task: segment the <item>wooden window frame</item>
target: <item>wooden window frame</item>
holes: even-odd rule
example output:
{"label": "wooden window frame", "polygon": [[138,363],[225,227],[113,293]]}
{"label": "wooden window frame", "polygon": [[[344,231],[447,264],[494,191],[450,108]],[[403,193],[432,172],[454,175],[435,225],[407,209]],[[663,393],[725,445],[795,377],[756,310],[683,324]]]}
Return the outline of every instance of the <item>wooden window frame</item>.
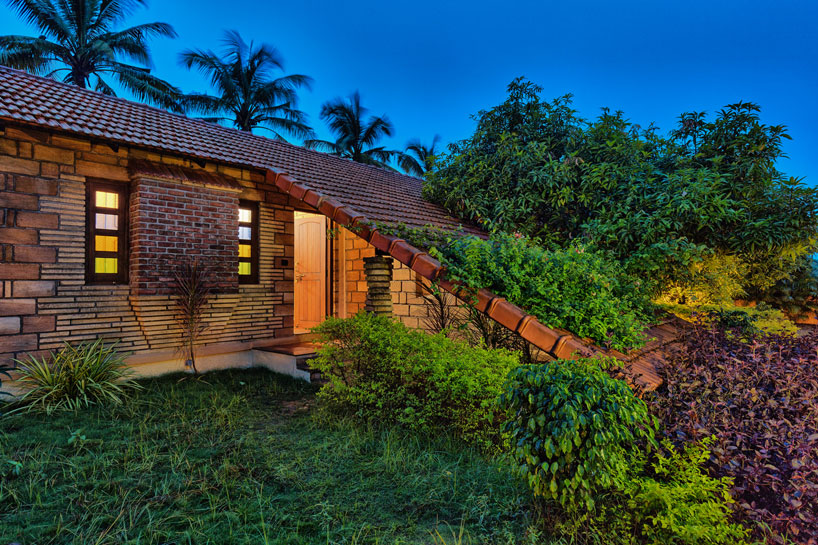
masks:
{"label": "wooden window frame", "polygon": [[[109,285],[128,284],[129,272],[129,189],[128,184],[94,180],[87,180],[86,185],[86,284]],[[115,257],[117,261],[117,274],[95,273],[95,259],[98,253],[95,247],[95,236],[99,233],[105,236],[117,236],[117,253],[105,257]],[[115,212],[118,216],[118,230],[97,230],[96,225],[96,213],[110,213],[115,209],[101,208],[96,207],[95,191],[104,191],[119,194],[119,205]]]}
{"label": "wooden window frame", "polygon": [[[248,261],[251,265],[251,275],[238,275],[239,285],[246,285],[259,284],[259,241],[260,209],[259,202],[253,201],[240,200],[238,209],[251,209],[251,223],[239,222],[239,227],[245,226],[251,228],[251,237],[250,241],[251,251],[251,258],[238,258],[239,263]],[[239,244],[243,243],[239,238]]]}

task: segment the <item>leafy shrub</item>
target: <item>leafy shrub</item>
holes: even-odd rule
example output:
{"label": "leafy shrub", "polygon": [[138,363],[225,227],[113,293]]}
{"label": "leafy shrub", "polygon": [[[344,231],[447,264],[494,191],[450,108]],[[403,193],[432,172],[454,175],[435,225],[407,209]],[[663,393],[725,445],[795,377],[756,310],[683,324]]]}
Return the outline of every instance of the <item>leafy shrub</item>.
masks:
{"label": "leafy shrub", "polygon": [[20,399],[21,406],[28,410],[44,411],[49,414],[59,410],[77,410],[91,405],[108,403],[121,404],[133,390],[141,387],[131,379],[132,374],[125,364],[122,356],[117,352],[115,344],[105,345],[101,338],[95,341],[72,346],[66,343],[64,348],[48,357],[38,358],[30,355],[27,359],[16,361],[20,376],[18,382],[26,391]]}
{"label": "leafy shrub", "polygon": [[598,510],[587,521],[593,533],[605,537],[605,543],[638,544],[685,544],[689,545],[712,544],[738,545],[744,543],[748,535],[747,529],[731,521],[733,500],[729,492],[731,482],[729,478],[713,479],[701,468],[711,455],[703,444],[691,444],[680,453],[668,442],[663,442],[663,448],[650,457],[640,453],[632,456],[631,477],[624,484],[623,488],[606,495]]}
{"label": "leafy shrub", "polygon": [[518,470],[536,496],[548,504],[557,504],[562,516],[555,521],[559,531],[568,535],[588,534],[607,543],[624,544],[727,544],[742,543],[747,531],[729,521],[729,479],[713,479],[702,473],[700,467],[710,454],[704,448],[693,446],[680,453],[666,442],[663,451],[654,441],[655,425],[647,407],[624,382],[611,378],[597,360],[577,360],[520,367],[511,373],[500,404],[511,413],[506,425]]}
{"label": "leafy shrub", "polygon": [[492,230],[518,232],[566,247],[577,241],[612,254],[632,271],[658,281],[659,291],[673,282],[689,278],[691,266],[710,254],[730,253],[748,267],[740,286],[752,295],[768,293],[779,280],[785,289],[792,284],[792,274],[803,256],[813,253],[818,230],[818,190],[780,172],[775,164],[783,155],[782,143],[789,138],[785,126],[762,124],[760,106],[744,102],[728,105],[711,118],[700,112],[683,113],[675,130],[663,136],[655,126],[641,127],[627,120],[624,113],[604,109],[596,119],[583,120],[572,107],[570,95],[550,101],[543,100],[540,87],[519,77],[508,86],[508,98],[501,104],[477,113],[475,134],[450,146],[447,154],[439,156],[424,182],[424,195],[458,216]]}
{"label": "leafy shrub", "polygon": [[329,382],[319,391],[319,398],[332,410],[351,414],[362,420],[397,424],[416,430],[452,429],[466,440],[486,444],[499,438],[499,410],[495,401],[502,391],[503,382],[509,371],[518,364],[516,357],[508,351],[483,349],[452,340],[441,334],[432,335],[410,329],[396,321],[362,312],[350,319],[330,318],[314,329],[323,345],[317,357],[311,363]]}
{"label": "leafy shrub", "polygon": [[677,279],[671,282],[659,298],[661,302],[695,306],[705,304],[731,305],[736,300],[746,295],[742,285],[747,273],[747,268],[738,257],[728,254],[714,254],[705,256],[701,259],[691,264],[687,275],[679,274]]}
{"label": "leafy shrub", "polygon": [[446,246],[432,248],[431,252],[445,265],[447,278],[473,289],[485,288],[494,292],[531,313],[544,323],[553,328],[564,328],[581,337],[589,337],[598,343],[622,350],[643,345],[645,324],[651,319],[651,305],[643,290],[643,283],[625,273],[619,265],[607,259],[603,255],[580,248],[548,251],[523,238],[509,235],[498,235],[487,241],[474,236],[451,239]]}
{"label": "leafy shrub", "polygon": [[626,383],[612,378],[601,368],[598,360],[555,361],[544,364],[519,367],[511,373],[500,403],[502,407],[510,412],[510,419],[505,425],[513,447],[512,455],[519,465],[519,470],[536,496],[551,498],[564,507],[583,505],[590,509],[594,504],[594,497],[603,490],[623,487],[629,471],[629,454],[635,443],[649,443],[653,437],[653,423],[645,403],[638,399]]}
{"label": "leafy shrub", "polygon": [[754,530],[758,537],[763,537],[762,525],[769,526],[774,542],[784,543],[786,538],[799,543],[811,543],[810,539],[818,534],[818,372],[818,331],[802,337],[767,335],[755,337],[746,343],[732,331],[712,326],[699,326],[694,328],[684,349],[671,358],[663,372],[666,386],[651,400],[652,408],[664,423],[667,433],[676,441],[694,441],[711,436],[717,437],[707,467],[713,475],[731,477],[739,513],[761,524]]}
{"label": "leafy shrub", "polygon": [[797,334],[798,326],[784,315],[782,311],[762,305],[755,307],[738,306],[734,304],[714,305],[705,304],[696,306],[665,304],[660,307],[686,320],[702,324],[714,324],[731,329],[737,329],[741,332],[742,336],[764,334],[785,335],[789,336]]}

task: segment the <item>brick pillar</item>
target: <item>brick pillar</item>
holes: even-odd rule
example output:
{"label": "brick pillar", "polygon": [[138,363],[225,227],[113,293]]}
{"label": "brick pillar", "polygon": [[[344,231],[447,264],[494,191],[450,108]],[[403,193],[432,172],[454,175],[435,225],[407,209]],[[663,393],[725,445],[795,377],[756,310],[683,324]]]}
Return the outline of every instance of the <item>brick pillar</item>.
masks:
{"label": "brick pillar", "polygon": [[391,257],[380,255],[374,255],[376,256],[364,258],[364,267],[368,289],[365,310],[377,315],[392,316],[392,304],[391,285],[393,265],[393,261]]}

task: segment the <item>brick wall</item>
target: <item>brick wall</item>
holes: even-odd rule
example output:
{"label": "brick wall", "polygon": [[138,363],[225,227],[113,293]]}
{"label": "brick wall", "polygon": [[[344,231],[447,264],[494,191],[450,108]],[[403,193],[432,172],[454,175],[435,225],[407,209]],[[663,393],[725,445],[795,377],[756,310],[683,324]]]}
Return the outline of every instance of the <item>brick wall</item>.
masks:
{"label": "brick wall", "polygon": [[[375,255],[375,248],[366,241],[345,229],[344,236],[336,239],[343,242],[344,253],[342,258],[338,247],[336,259],[345,263],[346,303],[347,316],[352,316],[364,308],[366,300],[367,285],[364,270],[364,258]],[[410,328],[425,329],[424,320],[428,314],[424,298],[416,284],[422,280],[410,268],[395,260],[393,269],[392,290],[393,315]],[[339,273],[336,277],[336,293],[338,293],[338,283],[344,280]]]}
{"label": "brick wall", "polygon": [[170,292],[173,270],[180,263],[186,260],[198,259],[212,268],[217,281],[216,292],[229,292],[238,290],[238,256],[238,191],[204,187],[172,182],[140,178],[131,183],[130,206],[130,277],[131,293],[139,295],[166,294]]}
{"label": "brick wall", "polygon": [[[293,201],[265,182],[263,173],[207,163],[203,170],[235,178],[241,187],[233,192],[146,178],[133,182],[131,194],[144,199],[150,208],[131,210],[140,226],[150,224],[160,229],[153,243],[137,246],[135,269],[131,271],[132,285],[104,286],[85,284],[85,178],[129,182],[128,161],[132,158],[194,169],[202,167],[179,157],[123,147],[115,149],[103,144],[29,129],[6,127],[0,134],[0,332],[0,363],[71,343],[103,337],[119,341],[121,348],[138,355],[154,350],[176,347],[178,336],[170,297],[156,286],[164,280],[160,264],[170,257],[193,253],[222,260],[230,290],[214,297],[205,315],[209,325],[204,343],[258,343],[292,335],[293,268],[278,265],[277,257],[293,257]],[[237,199],[260,201],[260,284],[238,286],[236,272]],[[164,191],[160,200],[173,204],[163,207],[149,201]],[[174,209],[181,212],[184,203],[185,218],[171,218]],[[140,241],[139,230],[132,235]]]}

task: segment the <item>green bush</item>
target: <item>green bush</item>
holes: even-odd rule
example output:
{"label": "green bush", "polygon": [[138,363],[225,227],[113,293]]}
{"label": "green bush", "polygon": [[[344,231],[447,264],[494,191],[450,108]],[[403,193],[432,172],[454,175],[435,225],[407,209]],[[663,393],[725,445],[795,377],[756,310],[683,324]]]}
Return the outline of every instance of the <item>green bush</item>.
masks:
{"label": "green bush", "polygon": [[696,321],[705,324],[714,324],[732,329],[737,329],[748,335],[767,334],[794,336],[798,331],[798,326],[781,311],[776,309],[770,308],[762,304],[757,307],[744,307],[733,304],[727,304],[717,305],[713,304],[693,305],[665,304],[661,307],[681,318],[690,321]]}
{"label": "green bush", "polygon": [[58,410],[77,410],[91,405],[108,403],[121,404],[133,390],[140,388],[132,379],[132,374],[124,362],[122,355],[116,351],[116,344],[106,345],[101,338],[93,342],[72,346],[66,343],[64,348],[48,357],[38,358],[31,355],[26,359],[16,361],[20,376],[18,382],[26,391],[20,400],[21,409],[43,411],[49,414]]}
{"label": "green bush", "polygon": [[589,337],[600,344],[623,350],[641,346],[645,343],[644,327],[652,318],[652,305],[645,294],[644,283],[625,273],[621,266],[598,253],[579,248],[549,251],[522,237],[498,234],[489,240],[469,236],[452,239],[445,246],[432,248],[432,252],[446,267],[447,279],[461,283],[473,289],[487,288],[536,316],[542,322],[552,328],[564,328],[581,337]]}
{"label": "green bush", "polygon": [[577,360],[519,367],[511,373],[500,403],[511,414],[505,428],[509,434],[518,473],[524,478],[545,511],[559,514],[552,519],[557,533],[588,536],[605,542],[625,545],[648,544],[740,544],[747,535],[746,530],[730,521],[729,479],[711,479],[700,469],[710,454],[700,446],[689,447],[679,454],[668,442],[663,448],[654,441],[655,425],[646,406],[624,382],[611,378],[604,370],[605,360]]}
{"label": "green bush", "polygon": [[504,428],[510,435],[513,456],[519,465],[518,469],[536,496],[553,499],[565,508],[580,506],[593,508],[595,495],[604,490],[623,487],[628,477],[630,453],[636,444],[642,445],[653,441],[654,425],[644,402],[637,398],[626,383],[612,378],[603,370],[604,360],[580,360],[572,361],[555,361],[544,364],[519,367],[511,373],[500,403],[511,415]]}
{"label": "green bush", "polygon": [[441,334],[432,335],[409,329],[399,322],[365,313],[347,319],[330,318],[314,329],[323,345],[318,356],[310,363],[329,381],[317,394],[330,410],[350,414],[362,420],[403,426],[420,431],[451,429],[467,440],[485,444],[499,439],[500,411],[496,403],[508,372],[518,364],[516,356],[505,350],[489,350],[452,340]]}
{"label": "green bush", "polygon": [[731,505],[735,503],[729,492],[731,480],[710,478],[702,468],[710,456],[705,444],[691,444],[680,453],[668,442],[650,458],[638,452],[632,458],[631,476],[620,490],[610,492],[600,504],[599,509],[586,520],[591,533],[606,537],[606,542],[625,545],[646,544],[700,545],[737,545],[745,543],[749,533],[747,529],[731,521]]}

